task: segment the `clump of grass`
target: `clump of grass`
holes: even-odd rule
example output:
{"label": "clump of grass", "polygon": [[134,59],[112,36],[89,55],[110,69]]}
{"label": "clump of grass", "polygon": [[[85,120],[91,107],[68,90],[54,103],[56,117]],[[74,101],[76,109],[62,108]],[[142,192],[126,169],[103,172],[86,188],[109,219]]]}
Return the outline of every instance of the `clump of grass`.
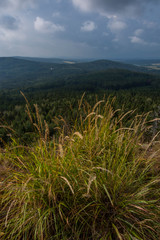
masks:
{"label": "clump of grass", "polygon": [[48,140],[48,128],[45,122],[45,132],[42,128],[42,123],[39,117],[37,106],[36,107],[37,123],[32,122],[39,134],[39,139],[33,147],[19,146],[15,139],[5,150],[1,156],[2,159],[8,162],[10,169],[9,174],[3,183],[1,203],[0,224],[1,239],[23,240],[33,239],[37,240],[62,239],[66,240],[73,239],[87,239],[96,240],[100,239],[113,240],[158,240],[160,232],[160,208],[159,203],[160,191],[158,187],[160,182],[159,176],[159,172],[152,170],[155,163],[154,157],[147,157],[147,151],[142,148],[140,144],[145,128],[146,116],[135,116],[129,126],[125,127],[123,123],[128,114],[132,114],[132,112],[121,115],[120,110],[114,111],[111,103],[100,101],[92,109],[88,104],[83,104],[82,100],[77,111],[82,112],[75,121],[75,126],[69,131],[69,135],[66,135],[66,125],[65,121],[56,119],[58,125],[64,123],[62,127],[57,126],[59,133],[59,139]]}

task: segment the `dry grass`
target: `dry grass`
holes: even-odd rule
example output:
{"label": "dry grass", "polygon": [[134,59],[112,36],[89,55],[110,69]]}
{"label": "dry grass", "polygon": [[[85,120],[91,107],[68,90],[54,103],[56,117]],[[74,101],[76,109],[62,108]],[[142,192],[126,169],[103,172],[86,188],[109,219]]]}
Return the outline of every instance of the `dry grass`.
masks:
{"label": "dry grass", "polygon": [[132,112],[121,115],[120,111],[113,110],[112,104],[101,101],[97,103],[93,108],[88,104],[84,104],[82,99],[77,110],[77,118],[73,127],[66,136],[66,129],[67,123],[61,119],[56,118],[59,134],[59,138],[52,141],[48,139],[48,131],[46,123],[42,123],[39,117],[37,105],[36,110],[37,119],[35,123],[31,112],[30,115],[34,126],[39,135],[39,139],[35,145],[31,147],[20,147],[14,138],[12,145],[6,146],[5,152],[1,156],[1,161],[6,161],[10,169],[10,173],[3,183],[1,203],[1,217],[0,228],[1,239],[24,240],[33,239],[37,240],[62,239],[67,240],[71,239],[112,240],[158,240],[160,233],[160,208],[159,203],[160,197],[159,182],[160,184],[159,170],[153,172],[157,159],[155,156],[147,157],[147,154],[151,147],[147,149],[142,147],[141,140],[145,131],[146,116],[137,116],[126,126],[124,124],[126,116],[132,114]]}

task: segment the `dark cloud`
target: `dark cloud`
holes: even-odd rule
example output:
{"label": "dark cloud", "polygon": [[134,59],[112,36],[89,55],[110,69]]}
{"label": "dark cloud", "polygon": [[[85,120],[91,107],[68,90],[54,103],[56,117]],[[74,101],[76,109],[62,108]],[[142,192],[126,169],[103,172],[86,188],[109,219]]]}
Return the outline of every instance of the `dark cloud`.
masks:
{"label": "dark cloud", "polygon": [[93,4],[93,6],[98,7],[98,4],[102,9],[109,10],[115,11],[114,10],[118,11],[122,11],[127,8],[130,7],[138,8],[142,6],[143,4],[147,4],[151,2],[156,2],[157,0],[152,1],[150,0],[92,0]]}
{"label": "dark cloud", "polygon": [[[23,55],[53,57],[72,57],[76,58],[81,57],[94,58],[124,58],[133,57],[146,58],[144,57],[157,58],[160,56],[160,36],[159,32],[160,28],[160,20],[159,16],[160,8],[160,0],[0,0],[0,54],[4,56]],[[77,9],[82,10],[77,12]],[[75,7],[74,9],[71,5]]]}
{"label": "dark cloud", "polygon": [[19,27],[19,20],[18,20],[15,18],[11,16],[4,16],[0,18],[0,26],[3,28],[11,30],[17,30]]}
{"label": "dark cloud", "polygon": [[144,10],[148,5],[148,4],[152,4],[155,5],[160,2],[159,0],[72,0],[72,1],[74,5],[82,10],[87,11],[92,11],[92,10],[96,11],[100,11],[101,13],[116,14],[121,13],[119,14],[129,11],[129,13],[132,12],[135,14],[137,13],[138,14],[143,12]]}

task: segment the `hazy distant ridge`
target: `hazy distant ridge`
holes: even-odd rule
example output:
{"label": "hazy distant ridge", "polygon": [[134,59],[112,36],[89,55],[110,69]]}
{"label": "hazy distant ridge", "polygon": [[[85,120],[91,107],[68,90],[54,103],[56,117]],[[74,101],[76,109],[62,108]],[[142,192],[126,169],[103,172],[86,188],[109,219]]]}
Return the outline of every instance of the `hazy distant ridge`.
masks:
{"label": "hazy distant ridge", "polygon": [[[33,88],[62,87],[67,85],[72,82],[73,86],[75,83],[80,85],[84,83],[83,79],[86,79],[85,85],[89,78],[89,84],[92,84],[91,79],[91,75],[95,82],[100,78],[105,80],[102,81],[108,81],[110,77],[110,79],[114,79],[114,76],[118,78],[123,79],[123,75],[133,80],[133,76],[132,72],[142,72],[140,76],[143,78],[142,73],[154,72],[146,68],[133,65],[130,64],[107,60],[99,60],[88,62],[75,62],[75,64],[69,64],[75,61],[73,60],[66,61],[63,63],[64,59],[60,59],[52,58],[54,59],[35,58],[13,57],[0,57],[0,89],[12,89],[21,88],[19,89]],[[124,70],[118,73],[114,69]],[[113,69],[109,72],[102,73],[102,71],[107,71]],[[125,70],[131,71],[126,74]],[[97,78],[95,80],[94,74]],[[91,74],[90,76],[85,74]]]}

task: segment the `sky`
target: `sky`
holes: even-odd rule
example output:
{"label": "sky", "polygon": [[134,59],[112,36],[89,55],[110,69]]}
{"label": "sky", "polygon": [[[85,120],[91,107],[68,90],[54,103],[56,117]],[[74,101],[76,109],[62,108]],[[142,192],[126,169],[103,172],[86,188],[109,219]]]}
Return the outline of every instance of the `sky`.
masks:
{"label": "sky", "polygon": [[0,57],[5,56],[28,56],[33,57],[80,58],[111,59],[132,59],[137,58],[141,59],[154,58],[160,58],[160,0],[0,0]]}

